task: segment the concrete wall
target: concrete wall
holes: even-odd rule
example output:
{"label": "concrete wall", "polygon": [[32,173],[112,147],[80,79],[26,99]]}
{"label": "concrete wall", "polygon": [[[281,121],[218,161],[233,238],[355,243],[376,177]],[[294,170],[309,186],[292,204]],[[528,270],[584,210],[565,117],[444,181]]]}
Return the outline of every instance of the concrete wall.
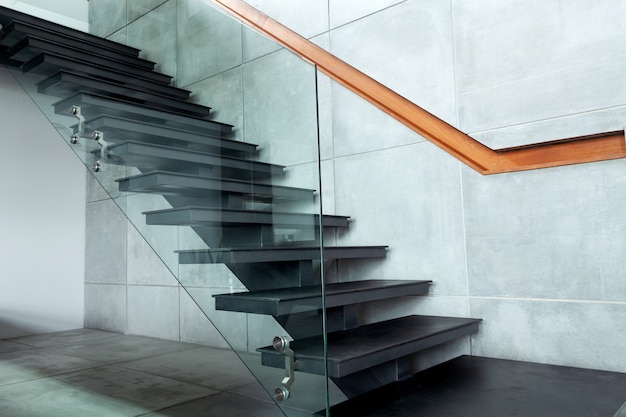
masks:
{"label": "concrete wall", "polygon": [[[621,371],[626,371],[622,355],[625,350],[626,286],[623,276],[626,228],[623,212],[625,160],[487,177],[482,177],[334,83],[321,76],[320,85],[324,208],[354,218],[349,231],[334,236],[341,244],[389,244],[390,250],[386,261],[344,262],[331,268],[332,279],[402,278],[433,279],[432,295],[363,306],[361,313],[363,321],[374,321],[399,314],[416,313],[480,317],[484,319],[479,335],[446,348],[445,355],[461,353]],[[286,2],[251,0],[252,4],[443,119],[495,148],[624,128],[624,84],[620,81],[626,61],[623,43],[626,6],[619,0],[542,2],[529,0],[468,2],[425,0],[302,0]],[[231,100],[241,96],[236,87],[241,76],[222,68],[211,74],[192,73],[203,68],[184,47],[205,47],[209,32],[203,31],[192,40],[180,38],[183,28],[200,28],[203,24],[190,18],[200,2],[154,1],[155,9],[138,19],[133,1],[111,0],[94,4],[126,11],[93,31],[146,49],[147,56],[161,64],[164,71],[176,75],[180,86],[191,86],[218,109],[227,108],[219,119],[241,125]],[[228,49],[219,54],[206,45],[206,56],[224,57]],[[178,30],[171,27],[173,12],[178,16]],[[216,94],[217,86],[233,94]],[[278,76],[271,81],[279,88],[282,80]],[[147,33],[149,44],[140,40]]]}
{"label": "concrete wall", "polygon": [[[485,319],[480,331],[466,351],[478,355],[622,371],[626,371],[622,353],[626,350],[626,284],[623,278],[626,226],[623,210],[626,164],[624,160],[488,177],[480,176],[420,138],[389,121],[336,85],[331,86],[331,100],[332,152],[323,156],[334,166],[334,206],[338,213],[351,215],[355,220],[349,232],[339,238],[341,243],[383,243],[391,245],[389,260],[364,267],[347,264],[338,266],[343,278],[424,278],[434,280],[433,296],[396,303],[377,303],[364,308],[364,319],[377,320],[401,312],[466,315]],[[626,64],[624,49],[626,5],[618,0],[596,2],[515,0],[510,2],[355,0],[294,1],[287,5],[269,0],[250,0],[251,4],[296,30],[433,113],[494,148],[622,129],[626,123],[625,88],[621,80]]]}
{"label": "concrete wall", "polygon": [[84,291],[85,195],[84,167],[64,143],[50,123],[6,69],[0,67],[0,118],[2,151],[0,151],[0,188],[3,194],[0,214],[0,339],[31,334],[65,330],[83,327]]}

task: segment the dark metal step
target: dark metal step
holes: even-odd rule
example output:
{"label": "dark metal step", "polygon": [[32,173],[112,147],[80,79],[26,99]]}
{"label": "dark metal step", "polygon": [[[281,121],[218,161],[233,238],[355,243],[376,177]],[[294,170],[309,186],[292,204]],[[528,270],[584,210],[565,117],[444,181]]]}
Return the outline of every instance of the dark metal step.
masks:
{"label": "dark metal step", "polygon": [[48,77],[54,74],[60,70],[65,70],[75,74],[81,74],[95,79],[99,79],[125,87],[129,87],[138,89],[155,94],[180,100],[187,100],[190,95],[190,91],[168,85],[138,76],[107,67],[96,65],[88,61],[75,59],[62,56],[47,52],[44,52],[22,65],[22,69],[24,73],[36,74]]}
{"label": "dark metal step", "polygon": [[[88,136],[95,130],[103,132],[108,140],[125,140],[142,141],[165,145],[174,145],[181,142],[202,145],[201,150],[212,153],[229,156],[247,156],[256,153],[257,145],[234,140],[226,139],[208,134],[201,133],[153,123],[107,115],[103,115],[86,121],[85,132]],[[74,131],[77,132],[77,125],[73,125]]]}
{"label": "dark metal step", "polygon": [[[202,207],[182,207],[145,212],[147,225],[176,225],[210,227],[231,227],[251,225],[264,225],[284,229],[295,229],[319,227],[319,215],[302,213],[277,212],[253,210],[242,210]],[[323,215],[322,222],[324,227],[348,227],[348,216]]]}
{"label": "dark metal step", "polygon": [[[283,174],[284,167],[277,165],[254,161],[250,161],[180,148],[129,141],[109,146],[109,157],[106,162],[153,170],[184,170],[199,167],[206,167],[215,170],[214,174],[221,177],[241,179],[265,178]],[[100,150],[93,152],[99,154]]]}
{"label": "dark metal step", "polygon": [[118,179],[120,191],[154,193],[165,195],[191,197],[199,198],[206,197],[208,192],[215,192],[229,194],[238,194],[249,200],[264,199],[270,202],[274,199],[309,199],[313,197],[314,190],[252,183],[247,181],[230,180],[212,177],[205,177],[189,174],[160,171],[154,171],[130,177]]}
{"label": "dark metal step", "polygon": [[[180,264],[195,264],[228,263],[232,264],[302,261],[321,259],[321,247],[288,247],[246,248],[212,249],[206,250],[184,250],[178,251]],[[380,258],[386,256],[387,246],[361,246],[357,247],[324,247],[324,259],[330,260],[335,259]]]}
{"label": "dark metal step", "polygon": [[[127,46],[96,37],[95,38],[99,40],[105,41],[106,45],[95,44],[90,42],[86,42],[78,37],[72,36],[68,36],[62,33],[47,30],[35,24],[17,20],[8,23],[2,24],[5,35],[0,39],[0,45],[11,47],[22,41],[26,35],[31,35],[67,46],[97,54],[103,57],[115,59],[152,70],[156,64],[154,62],[138,57],[138,50],[134,48],[129,48],[134,52],[130,53],[125,53]],[[77,33],[84,34],[82,31]]]}
{"label": "dark metal step", "polygon": [[138,56],[139,50],[135,48],[117,43],[97,36],[55,23],[24,13],[6,7],[0,6],[0,24],[5,27],[15,20],[31,24],[46,30],[60,34],[71,38],[78,39],[82,42],[108,48],[113,49],[125,54]]}
{"label": "dark metal step", "polygon": [[[321,285],[311,286],[226,294],[214,294],[216,310],[221,310],[280,316],[318,310],[322,308],[321,291]],[[325,284],[325,308],[330,308],[402,296],[427,294],[431,281],[408,280],[365,280],[341,283]]]}
{"label": "dark metal step", "polygon": [[[371,324],[348,330],[329,333],[327,337],[328,353],[328,376],[335,378],[339,378],[405,357],[428,348],[460,338],[477,332],[481,319],[427,316],[418,316],[414,315]],[[324,375],[326,367],[322,335],[290,342],[290,347],[294,351],[298,370],[302,372]],[[270,347],[260,348],[264,365],[280,368],[284,368],[284,356]]]}
{"label": "dark metal step", "polygon": [[66,97],[81,92],[93,93],[102,95],[112,98],[119,98],[130,101],[140,103],[148,103],[165,111],[178,111],[179,113],[205,117],[209,115],[210,111],[208,107],[180,100],[149,92],[136,87],[124,86],[87,76],[76,74],[62,70],[37,84],[39,93],[47,94],[60,97]]}
{"label": "dark metal step", "polygon": [[222,123],[191,115],[181,111],[171,110],[165,111],[149,102],[140,104],[119,98],[112,98],[94,93],[78,92],[53,104],[56,114],[72,116],[71,109],[74,105],[81,107],[82,114],[87,118],[94,118],[101,115],[107,115],[149,122],[164,126],[197,132],[202,134],[223,136],[232,132],[233,126],[228,124]]}
{"label": "dark metal step", "polygon": [[115,69],[131,75],[151,80],[158,83],[168,85],[172,82],[172,77],[155,71],[149,68],[120,60],[110,57],[104,57],[96,53],[89,51],[72,47],[38,37],[29,35],[25,35],[24,39],[9,49],[6,54],[12,59],[24,63],[29,61],[44,52],[50,53],[87,62],[104,67]]}

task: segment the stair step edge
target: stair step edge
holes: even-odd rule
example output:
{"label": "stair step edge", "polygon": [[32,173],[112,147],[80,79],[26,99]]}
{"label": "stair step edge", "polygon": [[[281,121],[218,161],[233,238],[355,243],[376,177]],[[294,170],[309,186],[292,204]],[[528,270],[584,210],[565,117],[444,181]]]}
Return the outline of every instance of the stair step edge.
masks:
{"label": "stair step edge", "polygon": [[115,50],[131,56],[138,56],[140,50],[136,48],[116,42],[85,32],[52,22],[24,13],[2,6],[0,6],[0,24],[5,27],[16,21],[24,23],[41,28],[41,29],[75,39],[79,39],[84,42]]}
{"label": "stair step edge", "polygon": [[120,191],[156,193],[166,195],[173,195],[199,197],[205,196],[205,192],[212,191],[228,194],[271,197],[276,197],[280,199],[304,199],[313,197],[315,190],[284,186],[278,186],[270,184],[260,184],[250,181],[203,176],[176,172],[160,171],[153,171],[133,176],[114,180],[119,183]]}
{"label": "stair step edge", "polygon": [[[391,361],[405,357],[434,346],[476,333],[482,319],[433,316],[421,316],[413,315],[371,324],[348,330],[328,334],[328,373],[330,377],[339,378]],[[295,352],[299,371],[323,375],[325,367],[322,341],[321,336],[293,341],[290,346]],[[264,365],[279,367],[284,367],[283,355],[269,347],[257,349],[262,353]]]}
{"label": "stair step edge", "polygon": [[[150,225],[159,225],[214,226],[235,224],[255,226],[260,225],[265,225],[281,227],[291,226],[296,227],[319,227],[319,215],[310,213],[300,213],[224,208],[193,206],[171,208],[142,212],[146,217],[146,223]],[[349,216],[323,215],[323,223],[325,227],[348,227]]]}
{"label": "stair step edge", "polygon": [[[132,48],[134,53],[128,53],[120,49],[119,46],[126,47],[127,46],[113,42],[106,44],[94,43],[56,31],[52,31],[35,24],[20,20],[14,19],[10,23],[3,25],[4,36],[0,40],[0,44],[8,47],[12,47],[24,40],[25,36],[32,35],[40,37],[44,39],[83,50],[87,50],[96,51],[99,55],[108,57],[135,64],[149,69],[153,69],[156,63],[139,57],[139,50]],[[101,37],[96,39],[103,40]]]}
{"label": "stair step edge", "polygon": [[71,116],[71,108],[75,105],[81,107],[83,115],[88,118],[94,118],[100,115],[108,116],[131,117],[152,123],[157,123],[163,126],[179,127],[185,129],[203,132],[211,131],[221,135],[225,135],[231,133],[234,126],[232,125],[185,113],[169,111],[159,108],[148,103],[138,103],[133,101],[104,96],[100,94],[83,92],[79,91],[52,104],[56,114]]}
{"label": "stair step edge", "polygon": [[[216,310],[244,312],[277,316],[313,311],[322,308],[321,291],[321,286],[308,286],[303,287],[224,294],[214,294]],[[331,284],[325,285],[325,307],[331,308],[372,301],[404,296],[413,296],[426,294],[432,281],[420,280],[365,280]]]}
{"label": "stair step edge", "polygon": [[[246,263],[302,261],[320,259],[321,251],[319,247],[306,247],[280,246],[268,248],[241,248],[210,250],[180,250],[175,252],[179,254],[179,263],[184,264],[227,263]],[[324,258],[328,260],[337,259],[381,258],[386,256],[387,246],[354,246],[350,247],[324,247]]]}
{"label": "stair step edge", "polygon": [[[212,132],[200,132],[144,121],[108,115],[100,115],[88,118],[85,122],[86,134],[94,130],[103,131],[108,137],[126,140],[136,140],[150,143],[154,141],[183,143],[206,146],[219,149],[223,152],[251,155],[258,152],[258,146],[254,144],[226,138],[216,135]],[[70,126],[76,131],[79,124]]]}
{"label": "stair step edge", "polygon": [[204,106],[155,93],[131,86],[120,85],[95,78],[73,73],[68,71],[61,70],[37,84],[38,92],[55,96],[64,96],[81,92],[90,92],[111,97],[122,97],[124,100],[140,104],[149,103],[153,106],[156,106],[163,111],[171,111],[186,115],[190,114],[198,116],[208,116],[210,112],[210,108]]}
{"label": "stair step edge", "polygon": [[173,77],[156,71],[152,68],[154,64],[150,62],[142,65],[138,62],[133,62],[121,60],[113,57],[104,57],[90,50],[81,49],[32,35],[25,35],[24,39],[8,49],[7,54],[13,59],[19,62],[27,62],[43,52],[53,53],[66,57],[76,59],[81,59],[107,67],[118,69],[123,68],[125,72],[133,72],[137,75],[145,77],[161,83],[167,85],[171,84]]}
{"label": "stair step edge", "polygon": [[36,74],[48,77],[61,70],[77,74],[82,74],[92,78],[113,82],[121,86],[128,86],[136,89],[140,89],[164,96],[175,98],[181,100],[187,100],[190,95],[190,91],[173,86],[138,75],[129,73],[116,69],[69,57],[65,57],[55,53],[47,52],[43,52],[23,64],[22,69],[24,73]]}

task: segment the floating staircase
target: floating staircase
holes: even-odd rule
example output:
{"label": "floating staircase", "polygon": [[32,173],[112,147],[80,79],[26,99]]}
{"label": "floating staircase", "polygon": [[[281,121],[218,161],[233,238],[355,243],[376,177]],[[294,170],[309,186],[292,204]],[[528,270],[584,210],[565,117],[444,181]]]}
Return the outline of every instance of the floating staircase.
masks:
{"label": "floating staircase", "polygon": [[[294,353],[294,365],[297,371],[324,375],[328,360],[328,375],[349,398],[411,375],[410,357],[418,352],[477,332],[480,319],[410,316],[364,325],[358,321],[357,307],[359,303],[427,294],[431,281],[380,279],[326,284],[324,303],[314,266],[322,259],[383,259],[389,249],[385,246],[320,247],[320,228],[349,228],[349,217],[274,210],[276,202],[294,201],[313,205],[315,190],[271,184],[274,178],[287,176],[283,166],[265,162],[256,145],[229,139],[233,127],[210,119],[210,108],[188,101],[190,92],[170,85],[171,77],[154,71],[154,63],[139,57],[139,50],[80,32],[5,8],[0,6],[0,62],[36,78],[37,93],[59,97],[53,107],[56,114],[66,116],[76,137],[92,136],[105,144],[103,149],[93,150],[94,158],[104,157],[105,163],[134,167],[141,173],[116,179],[120,191],[164,196],[173,208],[144,212],[146,224],[168,226],[191,226],[208,247],[177,251],[180,264],[223,263],[231,269],[249,291],[214,296],[217,310],[273,316],[295,340],[289,344]],[[285,368],[285,351],[275,346],[258,346],[263,365]],[[326,307],[328,355],[323,348],[321,310]]]}

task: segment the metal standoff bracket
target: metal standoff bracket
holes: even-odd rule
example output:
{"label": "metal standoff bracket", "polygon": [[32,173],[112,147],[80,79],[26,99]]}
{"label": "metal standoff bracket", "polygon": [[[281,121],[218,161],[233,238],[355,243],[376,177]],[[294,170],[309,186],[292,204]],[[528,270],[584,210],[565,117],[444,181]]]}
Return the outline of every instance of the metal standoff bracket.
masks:
{"label": "metal standoff bracket", "polygon": [[73,105],[70,110],[71,114],[79,120],[78,127],[75,133],[71,135],[70,140],[70,144],[76,144],[79,142],[79,138],[84,136],[85,126],[85,119],[81,112],[81,108],[79,106]]}
{"label": "metal standoff bracket", "polygon": [[104,163],[106,162],[108,154],[108,143],[104,139],[104,133],[96,130],[92,134],[92,139],[98,142],[101,147],[100,152],[100,159],[96,161],[93,167],[94,172],[100,172]]}
{"label": "metal standoff bracket", "polygon": [[289,399],[291,387],[295,379],[295,375],[294,374],[296,365],[295,360],[295,353],[290,347],[290,342],[293,341],[289,336],[275,336],[272,345],[275,350],[282,353],[285,357],[285,376],[282,380],[280,386],[275,389],[274,393],[274,397],[277,402],[281,402]]}

